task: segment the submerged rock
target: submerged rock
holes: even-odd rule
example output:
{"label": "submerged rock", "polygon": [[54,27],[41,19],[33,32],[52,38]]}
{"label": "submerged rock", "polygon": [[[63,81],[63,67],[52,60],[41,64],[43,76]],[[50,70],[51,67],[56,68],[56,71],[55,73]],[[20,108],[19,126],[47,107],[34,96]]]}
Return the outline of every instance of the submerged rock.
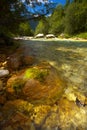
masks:
{"label": "submerged rock", "polygon": [[17,70],[21,68],[23,67],[21,66],[31,65],[35,63],[35,58],[32,56],[28,56],[23,53],[23,52],[24,51],[19,49],[17,52],[11,55],[7,58],[7,65],[10,71],[11,70]]}
{"label": "submerged rock", "polygon": [[85,130],[86,130],[87,126],[86,127],[87,117],[87,98],[84,94],[79,91],[78,91],[76,87],[70,86],[66,87],[66,83],[64,79],[62,79],[61,74],[57,73],[56,69],[51,66],[47,63],[44,62],[27,69],[21,71],[14,75],[8,80],[6,88],[6,98],[10,101],[1,100],[1,104],[3,104],[3,105],[0,109],[2,113],[0,116],[0,124],[1,130],[11,129],[13,130],[17,129],[28,130],[55,130],[59,129],[64,130],[75,130],[81,128]]}
{"label": "submerged rock", "polygon": [[60,98],[64,92],[65,88],[66,88],[65,81],[64,82],[60,75],[56,72],[56,69],[55,69],[51,66],[46,63],[44,65],[44,62],[42,66],[42,64],[35,66],[31,68],[26,69],[23,73],[19,72],[18,75],[13,76],[8,80],[7,84],[7,88],[8,98],[16,98],[20,97],[21,98],[29,101],[35,103],[42,103],[40,104],[44,103],[48,104],[51,103],[51,104]]}
{"label": "submerged rock", "polygon": [[2,108],[2,120],[0,120],[0,130],[8,130],[8,129],[10,130],[10,128],[13,130],[21,130],[19,129],[24,130],[35,130],[30,128],[34,128],[34,126],[32,126],[32,123],[28,115],[29,115],[29,113],[33,107],[34,106],[26,101],[22,100],[13,100],[15,101],[10,101],[6,102],[4,106]]}
{"label": "submerged rock", "polygon": [[28,130],[38,130],[36,129],[43,130],[54,130],[58,129],[65,130],[75,130],[79,128],[85,128],[82,130],[86,130],[87,126],[86,127],[87,115],[87,107],[78,107],[75,103],[75,102],[67,100],[66,98],[62,98],[58,101],[58,105],[55,104],[51,105],[45,105],[47,104],[40,105],[42,104],[35,105],[28,102],[28,101],[17,99],[13,101],[8,101],[2,108],[2,117],[0,120],[0,128],[3,128],[0,130],[3,130],[5,127],[7,130],[7,127],[12,127],[13,130],[18,129],[19,127],[25,130],[25,128]]}
{"label": "submerged rock", "polygon": [[20,69],[18,68],[22,65],[21,61],[21,57],[23,56],[16,54],[11,55],[8,59],[8,63],[7,61],[8,67],[11,71],[12,68],[13,70]]}
{"label": "submerged rock", "polygon": [[27,65],[31,65],[35,63],[35,58],[32,56],[23,56],[22,63],[22,64]]}

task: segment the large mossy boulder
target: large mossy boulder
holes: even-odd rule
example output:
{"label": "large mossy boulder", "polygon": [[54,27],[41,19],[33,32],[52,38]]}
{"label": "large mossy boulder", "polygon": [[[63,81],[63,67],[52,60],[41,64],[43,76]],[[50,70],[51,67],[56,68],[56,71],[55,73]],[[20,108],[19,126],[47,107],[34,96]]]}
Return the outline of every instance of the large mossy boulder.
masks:
{"label": "large mossy boulder", "polygon": [[31,68],[29,68],[23,71],[18,73],[19,74],[14,75],[9,79],[7,83],[7,87],[6,92],[7,90],[7,95],[8,99],[12,100],[13,99],[19,98],[24,99],[30,102],[35,103],[39,103],[43,104],[44,103],[48,104],[56,102],[62,95],[66,87],[65,82],[61,77],[60,74],[57,73],[56,69],[51,66],[47,63],[42,63],[40,64],[35,66]]}

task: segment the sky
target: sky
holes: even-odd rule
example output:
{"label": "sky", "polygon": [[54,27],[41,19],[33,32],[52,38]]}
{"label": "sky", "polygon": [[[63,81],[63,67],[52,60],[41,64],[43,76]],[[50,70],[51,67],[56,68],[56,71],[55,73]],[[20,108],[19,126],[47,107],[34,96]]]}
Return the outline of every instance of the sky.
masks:
{"label": "sky", "polygon": [[60,4],[63,4],[64,5],[66,1],[67,0],[54,0],[52,1]]}
{"label": "sky", "polygon": [[[29,7],[29,5],[26,5],[27,10],[30,12],[31,12],[31,14],[39,15],[46,14],[47,10],[46,6],[44,4],[43,0],[37,0],[42,3],[41,5],[37,5],[34,7],[32,7],[32,3]],[[49,8],[49,15],[52,11],[52,8],[54,8],[59,4],[63,4],[64,5],[66,1],[67,0],[50,0],[48,1],[55,4],[49,4],[51,5],[47,4],[49,5],[48,10]],[[22,0],[22,1],[23,1],[24,0]]]}

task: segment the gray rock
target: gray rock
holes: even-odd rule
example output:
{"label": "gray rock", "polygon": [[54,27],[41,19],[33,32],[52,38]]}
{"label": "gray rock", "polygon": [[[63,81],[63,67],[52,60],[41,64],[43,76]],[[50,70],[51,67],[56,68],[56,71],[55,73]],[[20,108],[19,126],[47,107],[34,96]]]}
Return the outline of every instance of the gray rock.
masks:
{"label": "gray rock", "polygon": [[44,34],[40,34],[40,33],[36,35],[35,38],[44,38]]}
{"label": "gray rock", "polygon": [[0,77],[4,77],[9,75],[9,71],[5,69],[1,69],[0,72]]}

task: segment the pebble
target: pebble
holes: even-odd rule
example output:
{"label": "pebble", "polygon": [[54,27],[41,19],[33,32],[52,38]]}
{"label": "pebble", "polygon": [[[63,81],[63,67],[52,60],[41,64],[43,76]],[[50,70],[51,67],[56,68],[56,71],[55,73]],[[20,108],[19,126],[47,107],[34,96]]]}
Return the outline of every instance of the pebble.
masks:
{"label": "pebble", "polygon": [[9,75],[9,71],[6,69],[0,69],[0,77],[4,77]]}

